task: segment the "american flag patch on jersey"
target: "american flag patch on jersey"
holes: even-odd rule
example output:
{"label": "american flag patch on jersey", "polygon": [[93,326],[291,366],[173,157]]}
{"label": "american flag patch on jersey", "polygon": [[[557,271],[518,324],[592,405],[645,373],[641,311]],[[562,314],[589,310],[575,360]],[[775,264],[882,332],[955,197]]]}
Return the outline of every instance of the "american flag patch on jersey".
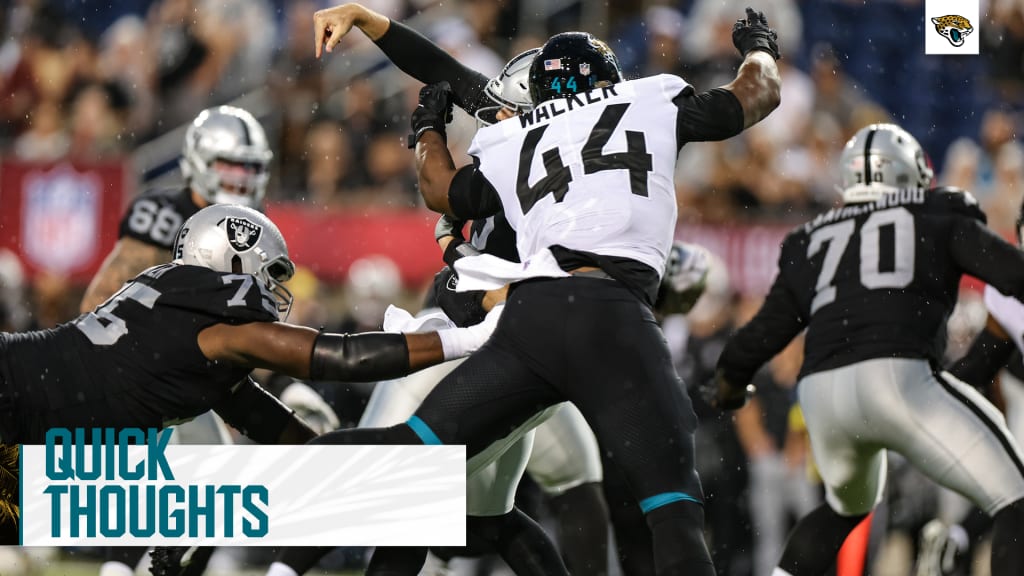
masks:
{"label": "american flag patch on jersey", "polygon": [[561,69],[561,59],[550,59],[544,61],[544,69],[547,71],[553,70],[557,70]]}

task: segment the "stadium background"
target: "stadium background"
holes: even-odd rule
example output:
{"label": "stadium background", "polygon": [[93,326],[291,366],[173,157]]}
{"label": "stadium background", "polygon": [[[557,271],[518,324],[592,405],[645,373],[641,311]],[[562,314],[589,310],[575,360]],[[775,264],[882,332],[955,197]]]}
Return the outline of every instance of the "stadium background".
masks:
{"label": "stadium background", "polygon": [[[419,85],[388,64],[378,49],[356,32],[321,62],[313,58],[311,13],[330,4],[306,0],[7,0],[0,13],[0,330],[46,328],[74,317],[84,286],[114,243],[117,223],[129,198],[148,187],[180,185],[176,164],[186,123],[205,107],[229,102],[251,110],[266,127],[275,155],[266,211],[279,224],[302,271],[290,286],[298,299],[292,321],[344,330],[373,329],[389,301],[414,309],[440,261],[430,238],[434,217],[423,208],[415,187],[412,154],[403,144]],[[939,183],[969,188],[986,209],[992,227],[1010,237],[1024,191],[1024,148],[1017,140],[1024,103],[1024,0],[981,0],[981,56],[925,56],[923,0],[712,0],[583,2],[571,0],[376,0],[365,4],[422,31],[469,66],[492,76],[509,57],[559,31],[582,28],[610,40],[629,77],[665,72],[680,74],[701,90],[729,82],[739,61],[728,31],[748,3],[764,11],[779,33],[782,50],[783,103],[762,125],[724,143],[687,145],[678,167],[679,237],[705,244],[725,264],[695,316],[678,327],[689,351],[679,357],[679,370],[692,385],[705,378],[717,338],[752,309],[774,275],[778,241],[787,228],[835,202],[835,160],[844,141],[867,122],[895,120],[916,136],[932,156]],[[763,480],[765,445],[743,415],[733,421],[705,411],[702,473],[721,495],[739,503],[708,525],[734,546],[722,574],[751,574],[751,552],[759,531],[751,529],[745,495]],[[768,374],[784,392],[763,401],[764,428],[787,412],[795,352]],[[953,322],[953,356],[985,317],[970,283]],[[355,422],[369,389],[348,386],[329,393],[345,423]],[[463,115],[452,130],[451,148],[463,158],[475,124]],[[767,454],[802,472],[801,449],[786,442]],[[734,460],[739,469],[716,485],[714,469]],[[61,574],[63,564],[46,562],[43,574]]]}

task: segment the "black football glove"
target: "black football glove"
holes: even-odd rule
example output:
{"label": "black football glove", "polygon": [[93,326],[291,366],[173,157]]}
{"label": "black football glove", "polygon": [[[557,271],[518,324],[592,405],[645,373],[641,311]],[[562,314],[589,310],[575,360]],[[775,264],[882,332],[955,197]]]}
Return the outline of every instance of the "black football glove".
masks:
{"label": "black football glove", "polygon": [[741,19],[736,22],[733,29],[732,36],[734,45],[744,58],[753,50],[762,50],[769,53],[777,60],[781,58],[777,41],[778,39],[776,31],[770,28],[763,12],[755,11],[749,6],[746,10],[747,19]]}
{"label": "black football glove", "polygon": [[201,547],[173,546],[157,546],[150,552],[151,560],[150,572],[154,576],[201,576],[207,566],[212,555],[216,548],[211,546]]}
{"label": "black football glove", "polygon": [[425,132],[432,130],[437,132],[446,140],[445,126],[452,121],[453,107],[455,99],[450,84],[446,81],[424,86],[420,91],[418,105],[411,115],[411,124],[413,133],[409,138],[409,147],[412,149]]}
{"label": "black football glove", "polygon": [[483,299],[486,292],[482,290],[478,291],[460,292],[455,291],[458,281],[457,275],[453,269],[447,266],[434,277],[434,288],[438,304],[447,316],[459,327],[466,327],[478,324],[483,321],[487,314],[483,307]]}
{"label": "black football glove", "polygon": [[718,369],[713,379],[703,384],[700,391],[703,399],[712,407],[721,410],[735,410],[743,407],[749,398],[756,392],[756,388],[752,383],[742,387],[735,387],[725,379],[723,373]]}

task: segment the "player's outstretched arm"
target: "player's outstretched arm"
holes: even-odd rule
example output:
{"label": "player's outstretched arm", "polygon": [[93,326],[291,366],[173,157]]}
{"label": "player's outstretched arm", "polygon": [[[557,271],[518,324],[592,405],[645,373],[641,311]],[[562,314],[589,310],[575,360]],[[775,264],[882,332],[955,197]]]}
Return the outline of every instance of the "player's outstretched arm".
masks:
{"label": "player's outstretched arm", "polygon": [[488,80],[486,76],[464,65],[421,34],[399,22],[395,22],[384,16],[357,3],[350,3],[318,11],[314,15],[314,27],[317,57],[321,56],[323,46],[329,52],[353,26],[359,29],[379,47],[393,64],[408,75],[425,84],[448,81],[457,97],[457,104],[471,114],[488,101],[483,92]]}
{"label": "player's outstretched arm", "polygon": [[734,81],[722,88],[732,92],[739,102],[743,110],[744,120],[744,128],[748,128],[767,116],[780,103],[781,79],[776,62],[780,57],[776,32],[770,28],[764,14],[747,7],[746,19],[738,20],[734,27],[733,34],[733,43],[744,58]]}
{"label": "player's outstretched arm", "polygon": [[452,328],[433,332],[400,334],[377,332],[354,334],[322,333],[312,329],[279,322],[255,322],[241,325],[217,324],[204,329],[198,337],[198,346],[208,359],[228,362],[245,367],[270,369],[296,378],[333,381],[374,381],[397,378],[444,361],[464,357],[476,350],[488,339],[495,326],[502,306],[490,312],[484,322],[467,328]]}
{"label": "player's outstretched arm", "polygon": [[90,312],[105,301],[122,287],[124,283],[130,280],[147,268],[166,262],[169,258],[169,254],[161,248],[140,241],[130,237],[122,237],[117,242],[90,283],[80,305],[80,313]]}
{"label": "player's outstretched arm", "polygon": [[377,41],[386,33],[391,24],[389,18],[357,3],[348,3],[341,5],[317,11],[313,14],[315,45],[315,54],[317,58],[321,57],[323,51],[330,52],[354,26],[361,30],[370,40]]}

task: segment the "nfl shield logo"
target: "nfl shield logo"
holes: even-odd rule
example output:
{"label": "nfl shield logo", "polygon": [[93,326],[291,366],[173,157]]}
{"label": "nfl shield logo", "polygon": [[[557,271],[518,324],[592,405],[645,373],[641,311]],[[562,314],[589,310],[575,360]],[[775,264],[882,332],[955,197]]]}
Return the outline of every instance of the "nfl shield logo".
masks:
{"label": "nfl shield logo", "polygon": [[589,76],[591,72],[591,68],[589,63],[579,63],[579,70],[582,76]]}
{"label": "nfl shield logo", "polygon": [[26,256],[38,267],[56,273],[68,273],[91,262],[98,248],[101,195],[99,182],[96,177],[87,173],[80,173],[67,165],[61,165],[47,172],[34,172],[26,176],[23,189],[22,228],[22,241]]}
{"label": "nfl shield logo", "polygon": [[238,252],[244,252],[252,248],[257,244],[262,232],[262,226],[254,223],[244,218],[231,217],[226,219],[226,228],[230,245]]}

